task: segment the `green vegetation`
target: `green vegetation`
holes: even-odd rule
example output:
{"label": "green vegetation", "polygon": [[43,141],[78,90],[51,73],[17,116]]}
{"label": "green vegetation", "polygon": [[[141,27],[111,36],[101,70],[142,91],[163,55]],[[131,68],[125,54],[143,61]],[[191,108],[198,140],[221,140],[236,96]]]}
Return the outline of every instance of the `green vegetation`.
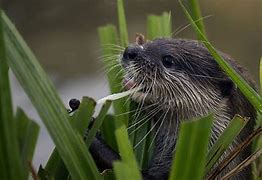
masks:
{"label": "green vegetation", "polygon": [[[53,85],[31,51],[6,15],[1,10],[0,27],[0,179],[27,179],[30,173],[34,179],[83,179],[97,180],[102,179],[133,179],[141,179],[140,169],[146,167],[152,152],[152,145],[154,138],[151,133],[151,128],[146,115],[137,113],[136,109],[141,107],[127,98],[116,94],[114,100],[99,101],[104,104],[95,118],[94,110],[97,103],[92,98],[84,97],[78,110],[70,117]],[[197,120],[182,123],[180,129],[176,150],[170,175],[170,179],[203,179],[208,173],[210,177],[215,177],[218,171],[210,171],[221,155],[246,124],[247,119],[236,116],[212,148],[208,152],[207,150],[212,122],[212,114]],[[122,89],[123,72],[117,61],[119,55],[129,43],[128,38],[127,25],[122,0],[117,0],[117,7],[119,23],[118,27],[110,24],[103,27],[99,27],[98,32],[103,55],[103,62],[107,69],[107,76],[111,93],[119,93]],[[56,146],[45,167],[40,166],[37,173],[32,166],[32,159],[40,127],[33,121],[19,107],[14,115],[12,107],[12,102],[10,93],[8,72],[9,68],[12,70],[38,112]],[[197,0],[188,0],[188,9],[179,1],[183,9],[198,37],[205,45],[221,67],[231,78],[257,110],[259,115],[257,129],[252,137],[232,152],[232,157],[261,133],[261,123],[262,99],[219,55],[206,37],[204,25]],[[88,149],[98,129],[107,143],[121,155],[121,160],[114,163],[113,171],[107,171],[100,174]],[[171,13],[165,12],[161,15],[148,15],[147,33],[149,40],[158,37],[170,37],[172,33],[171,20]],[[258,158],[261,153],[262,140],[260,136],[253,144],[255,152],[244,165],[258,159],[254,164],[254,179],[262,176],[262,158]],[[92,119],[94,119],[94,123],[85,140],[83,138],[85,131]],[[107,113],[112,103],[114,114]],[[136,123],[137,119],[144,119],[142,125]],[[238,169],[234,169],[227,177],[235,173]],[[260,68],[260,79],[262,82],[262,73]],[[221,166],[227,163],[221,162]]]}

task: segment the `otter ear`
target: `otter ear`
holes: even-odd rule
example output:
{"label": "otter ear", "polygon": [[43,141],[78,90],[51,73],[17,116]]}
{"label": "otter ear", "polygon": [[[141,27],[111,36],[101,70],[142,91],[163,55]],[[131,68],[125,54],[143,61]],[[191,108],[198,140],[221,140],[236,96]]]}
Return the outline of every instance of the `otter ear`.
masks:
{"label": "otter ear", "polygon": [[231,79],[227,78],[219,82],[219,86],[221,91],[221,95],[224,97],[231,96],[236,89],[236,87],[234,83]]}
{"label": "otter ear", "polygon": [[145,38],[143,34],[137,33],[136,36],[135,40],[137,45],[143,45],[145,42]]}

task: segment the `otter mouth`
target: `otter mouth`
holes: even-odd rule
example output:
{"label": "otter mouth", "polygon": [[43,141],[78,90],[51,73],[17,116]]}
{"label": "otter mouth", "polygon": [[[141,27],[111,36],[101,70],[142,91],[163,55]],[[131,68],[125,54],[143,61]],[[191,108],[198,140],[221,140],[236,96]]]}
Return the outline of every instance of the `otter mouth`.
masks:
{"label": "otter mouth", "polygon": [[140,89],[139,90],[135,92],[131,95],[132,99],[139,102],[141,101],[145,101],[145,100],[149,99],[150,93],[151,91],[147,88],[137,84],[134,80],[135,79],[125,78],[124,77],[123,84],[123,85],[126,90],[130,90],[136,88]]}

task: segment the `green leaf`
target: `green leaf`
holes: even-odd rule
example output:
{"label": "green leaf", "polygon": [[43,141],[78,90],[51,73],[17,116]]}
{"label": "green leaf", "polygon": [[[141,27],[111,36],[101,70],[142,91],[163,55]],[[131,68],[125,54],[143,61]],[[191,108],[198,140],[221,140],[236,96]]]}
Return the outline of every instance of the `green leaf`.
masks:
{"label": "green leaf", "polygon": [[91,98],[87,97],[83,97],[79,108],[75,115],[73,120],[72,121],[73,126],[75,127],[78,132],[83,136],[91,120],[94,113],[95,105],[96,107],[96,102]]}
{"label": "green leaf", "polygon": [[22,109],[18,108],[15,119],[16,121],[17,130],[18,140],[19,144],[20,154],[24,167],[29,169],[28,165],[29,161],[31,164],[33,156],[40,128],[38,124],[35,122],[29,119],[23,111]]}
{"label": "green leaf", "polygon": [[45,168],[40,167],[38,172],[38,176],[43,175],[43,173],[47,175],[44,175],[50,177],[48,178],[61,179],[67,179],[69,174],[67,169],[65,165],[58,152],[57,148],[54,148],[54,149],[51,154],[45,167]]}
{"label": "green leaf", "polygon": [[2,17],[4,24],[4,36],[8,62],[16,77],[25,91],[38,112],[54,142],[60,155],[67,167],[73,179],[102,179],[91,156],[80,135],[72,127],[69,122],[69,117],[67,112],[52,83],[51,83],[46,74],[31,51],[17,31],[6,15],[2,12]]}
{"label": "green leaf", "polygon": [[[118,46],[116,28],[112,25],[108,25],[104,27],[101,27],[98,29],[101,47],[102,49],[102,53],[104,57],[103,62],[107,69],[107,76],[109,83],[111,93],[117,93],[121,92],[122,88],[123,75],[123,71],[120,66],[119,61],[119,55],[122,50],[119,51],[119,49],[115,47]],[[128,111],[129,103],[128,103],[126,98],[122,98],[113,102],[113,104],[114,110],[116,115],[121,114],[122,114]],[[117,116],[115,117],[117,121],[123,121],[126,125],[128,122],[128,117],[127,115],[123,115],[121,116]]]}
{"label": "green leaf", "polygon": [[145,111],[141,111],[141,106],[140,106],[135,102],[131,102],[130,104],[134,110],[129,113],[129,116],[130,122],[128,130],[129,134],[129,137],[133,145],[136,157],[139,164],[140,169],[142,169],[146,168],[149,162],[149,160],[152,154],[153,148],[152,149],[153,141],[152,132],[153,128],[151,126],[151,121],[147,118],[149,118],[148,115],[145,115]]}
{"label": "green leaf", "polygon": [[176,146],[176,150],[172,167],[171,171],[170,180],[188,180],[190,179],[199,180],[203,179],[205,166],[207,149],[209,141],[209,138],[211,130],[213,115],[209,115],[198,120],[192,121],[185,121],[181,123],[181,125],[178,140]]}
{"label": "green leaf", "polygon": [[135,176],[138,174],[134,174],[133,171],[133,167],[126,163],[120,162],[119,161],[114,163],[114,169],[115,175],[117,180],[138,180],[142,178],[139,176]]}
{"label": "green leaf", "polygon": [[120,38],[120,42],[121,46],[125,47],[127,46],[129,42],[128,41],[128,35],[126,21],[124,9],[123,0],[117,0],[117,4],[118,16],[119,26]]}
{"label": "green leaf", "polygon": [[220,136],[217,141],[213,145],[209,151],[207,157],[206,172],[208,172],[218,160],[228,147],[233,141],[236,137],[241,131],[246,124],[248,120],[241,117],[238,115],[236,115],[231,121],[230,123]]}
{"label": "green leaf", "polygon": [[[134,128],[139,128],[135,133],[134,145],[133,145],[135,149],[135,152],[139,166],[141,169],[146,168],[149,162],[150,156],[152,152],[149,151],[153,149],[154,148],[149,149],[151,144],[153,140],[152,133],[153,127],[152,129],[151,125],[150,121],[146,123],[141,127],[137,126]],[[145,122],[148,119],[144,119]]]}
{"label": "green leaf", "polygon": [[[199,5],[198,0],[189,0],[187,1],[189,6],[189,11],[193,20],[199,29],[203,34],[207,34],[205,32],[205,28],[202,18],[200,9]],[[198,37],[198,39],[201,39],[201,37]]]}
{"label": "green leaf", "polygon": [[16,125],[13,116],[12,104],[11,99],[9,80],[8,71],[8,67],[6,57],[6,48],[3,35],[5,32],[2,11],[0,8],[0,67],[0,179],[7,179],[11,180],[22,179],[26,179],[25,173],[22,171],[26,170],[22,168],[22,162],[20,158],[18,142],[17,136]]}
{"label": "green leaf", "polygon": [[256,91],[250,86],[248,84],[231,66],[227,63],[210,43],[205,35],[198,27],[181,1],[182,0],[179,0],[181,7],[182,7],[185,14],[189,20],[193,28],[196,32],[197,33],[199,38],[203,43],[209,51],[210,53],[219,65],[226,73],[236,84],[240,90],[254,107],[255,107],[260,114],[262,114],[262,99],[260,95],[258,95]]}
{"label": "green leaf", "polygon": [[230,164],[235,157],[239,155],[245,148],[249,146],[252,141],[262,133],[262,127],[261,127],[254,129],[254,131],[246,137],[243,141],[239,143],[232,149],[230,149],[230,152],[225,155],[227,156],[223,157],[223,160],[219,161],[217,162],[219,162],[216,166],[216,167],[211,170],[213,171],[209,171],[207,175],[206,179],[214,179]]}
{"label": "green leaf", "polygon": [[85,141],[87,147],[89,147],[91,145],[92,141],[96,134],[102,124],[107,112],[108,112],[109,109],[111,104],[111,101],[106,101],[103,105],[101,110],[100,111],[98,115],[95,119],[93,124],[92,127],[88,133],[88,134]]}
{"label": "green leaf", "polygon": [[119,123],[119,120],[116,124],[116,129],[115,133],[117,140],[118,147],[122,161],[121,162],[122,166],[120,168],[118,164],[115,167],[115,162],[114,164],[114,168],[116,175],[117,176],[119,175],[116,173],[122,170],[124,171],[122,173],[132,174],[132,177],[129,178],[137,179],[141,179],[140,171],[139,170],[137,164],[128,136],[125,125],[120,121]]}
{"label": "green leaf", "polygon": [[116,120],[113,115],[111,115],[107,114],[100,129],[101,130],[101,134],[105,142],[112,148],[116,151],[117,151],[117,146],[115,134],[114,135],[115,129],[115,122]]}
{"label": "green leaf", "polygon": [[171,23],[171,13],[165,12],[163,12],[163,14],[159,16],[155,15],[149,15],[147,19],[147,33],[148,39],[153,39],[161,37],[171,37],[172,32]]}
{"label": "green leaf", "polygon": [[[87,97],[83,97],[79,108],[75,114],[71,117],[70,122],[75,129],[83,136],[89,124],[93,114],[96,103],[92,98]],[[56,148],[55,148],[52,153],[45,167],[45,169],[49,174],[49,176],[53,177],[56,179],[66,179],[69,175],[65,165],[62,160]]]}

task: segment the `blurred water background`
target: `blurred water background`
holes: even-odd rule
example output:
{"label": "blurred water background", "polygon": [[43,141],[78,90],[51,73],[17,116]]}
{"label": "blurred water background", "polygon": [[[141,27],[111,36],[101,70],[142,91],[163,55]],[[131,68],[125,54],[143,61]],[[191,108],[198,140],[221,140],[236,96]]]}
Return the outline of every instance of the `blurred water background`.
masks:
{"label": "blurred water background", "polygon": [[[3,0],[4,8],[23,36],[54,83],[58,91],[66,106],[68,106],[68,100],[75,97],[79,99],[83,96],[90,96],[96,99],[103,97],[109,93],[104,71],[101,61],[101,54],[97,32],[97,27],[110,23],[117,24],[116,4],[116,0],[47,0],[43,1],[39,0]],[[219,49],[229,54],[250,71],[256,81],[258,82],[259,60],[262,54],[262,0],[201,0],[200,2],[203,16],[211,16],[205,19],[205,23],[208,36],[212,43]],[[146,15],[151,14],[160,14],[164,11],[172,11],[172,24],[174,30],[186,26],[188,22],[182,12],[177,0],[125,0],[126,15],[129,29],[130,42],[133,42],[136,32],[146,34]],[[13,75],[11,73],[12,89],[14,107],[20,106],[41,125],[41,129],[34,160],[34,164],[37,169],[40,163],[45,164],[53,147],[53,143],[47,133],[45,128],[32,105]],[[196,39],[194,33],[189,27],[179,33],[175,37]]]}

